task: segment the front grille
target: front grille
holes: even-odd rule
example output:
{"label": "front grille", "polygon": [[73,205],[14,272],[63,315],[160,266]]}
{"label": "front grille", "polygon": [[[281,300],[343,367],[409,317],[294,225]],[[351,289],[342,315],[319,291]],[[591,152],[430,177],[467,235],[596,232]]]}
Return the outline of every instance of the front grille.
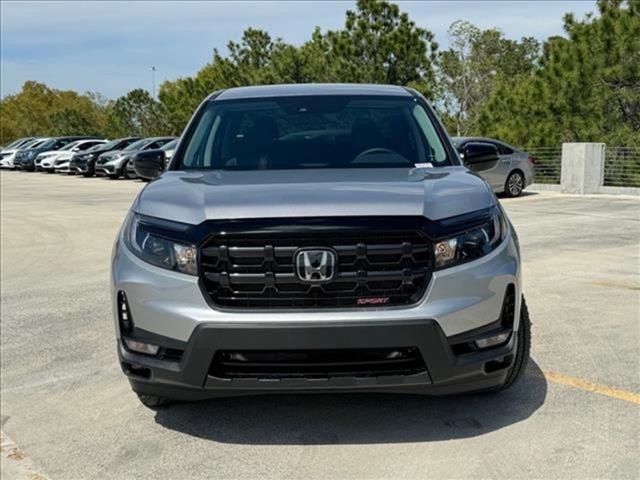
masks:
{"label": "front grille", "polygon": [[[200,251],[200,258],[203,286],[214,305],[235,308],[356,308],[388,306],[406,306],[419,302],[431,277],[433,258],[431,242],[419,231],[381,231],[357,233],[323,232],[305,233],[258,233],[217,235],[206,241]],[[293,261],[300,248],[331,248],[337,256],[334,278],[326,283],[306,283],[299,278]]]}
{"label": "front grille", "polygon": [[264,351],[220,351],[215,354],[208,374],[220,378],[247,378],[270,379],[297,378],[369,377],[374,377],[397,375],[411,375],[426,372],[426,366],[418,349],[414,347],[405,347],[401,348],[353,349]]}

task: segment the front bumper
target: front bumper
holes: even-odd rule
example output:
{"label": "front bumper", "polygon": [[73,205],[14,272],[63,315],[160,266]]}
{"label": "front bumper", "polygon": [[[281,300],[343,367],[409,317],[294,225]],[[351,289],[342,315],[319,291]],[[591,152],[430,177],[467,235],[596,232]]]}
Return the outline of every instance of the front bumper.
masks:
{"label": "front bumper", "polygon": [[[180,399],[196,399],[261,392],[320,391],[372,391],[446,394],[492,387],[503,383],[515,352],[521,297],[519,252],[510,233],[503,243],[487,256],[472,262],[434,273],[423,299],[410,308],[369,308],[346,310],[226,311],[211,307],[204,298],[196,277],[160,269],[144,262],[134,255],[118,239],[112,259],[112,299],[116,313],[118,292],[125,292],[134,326],[133,338],[182,352],[179,359],[164,359],[131,352],[124,347],[117,315],[116,324],[120,362],[136,392]],[[426,371],[417,375],[344,377],[317,379],[221,379],[209,373],[216,352],[220,350],[279,350],[384,348],[417,347],[426,365]],[[484,350],[453,353],[452,342],[494,329],[501,316],[507,289],[513,287],[515,316],[510,328],[513,332],[505,345]],[[500,365],[496,370],[486,365]]]}
{"label": "front bumper", "polygon": [[[493,387],[503,384],[515,355],[517,336],[512,334],[507,344],[488,350],[456,355],[437,322],[428,320],[326,326],[306,325],[269,326],[261,325],[201,325],[194,332],[179,359],[160,359],[130,352],[119,340],[118,353],[122,369],[127,375],[134,391],[141,394],[154,395],[181,400],[197,400],[224,396],[266,393],[317,392],[378,392],[440,395],[464,392]],[[270,350],[274,351],[301,350],[344,350],[385,348],[390,346],[410,346],[419,350],[426,368],[409,374],[376,375],[369,372],[334,376],[293,376],[285,378],[235,377],[220,377],[215,371],[215,353],[219,351]],[[151,340],[158,341],[158,337],[151,336]]]}
{"label": "front bumper", "polygon": [[97,175],[114,175],[116,171],[117,168],[115,164],[96,164],[95,169],[96,176]]}

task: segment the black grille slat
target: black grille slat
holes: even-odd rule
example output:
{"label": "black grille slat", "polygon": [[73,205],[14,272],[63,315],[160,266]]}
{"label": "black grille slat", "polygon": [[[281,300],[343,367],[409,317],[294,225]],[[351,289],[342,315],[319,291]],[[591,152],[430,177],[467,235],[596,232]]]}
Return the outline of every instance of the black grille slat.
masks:
{"label": "black grille slat", "polygon": [[[305,233],[297,231],[290,233],[248,233],[237,235],[212,236],[200,249],[200,265],[205,289],[212,302],[223,307],[242,308],[290,308],[313,307],[317,308],[410,305],[415,303],[421,298],[431,277],[433,262],[432,244],[421,232],[409,231],[346,233],[337,232]],[[299,279],[295,273],[294,258],[299,248],[330,248],[336,252],[336,274],[333,280],[319,285],[310,284]],[[383,299],[380,303],[366,301]]]}
{"label": "black grille slat", "polygon": [[[425,276],[427,273],[426,269],[422,268],[415,271],[411,270],[408,273],[404,271],[381,271],[341,272],[337,273],[334,282],[349,281],[356,281],[359,277],[365,280],[378,281],[403,280],[411,281]],[[309,284],[300,281],[293,273],[278,273],[268,272],[266,273],[233,273],[229,274],[229,282],[233,284],[248,284],[265,283],[267,277],[274,276],[276,284],[285,283],[300,283],[305,285]],[[205,276],[208,280],[219,282],[224,274],[206,272]]]}
{"label": "black grille slat", "polygon": [[315,378],[361,376],[410,375],[427,371],[425,363],[418,349],[414,347],[402,348],[366,349],[286,351],[221,351],[216,353],[210,368],[210,374],[220,378],[262,378],[271,379],[294,378]]}

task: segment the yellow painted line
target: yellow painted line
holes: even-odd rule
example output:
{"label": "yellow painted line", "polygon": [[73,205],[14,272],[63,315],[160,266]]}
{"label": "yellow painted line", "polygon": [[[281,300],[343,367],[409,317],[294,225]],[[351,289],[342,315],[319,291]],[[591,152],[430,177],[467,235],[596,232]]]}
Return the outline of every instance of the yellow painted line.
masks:
{"label": "yellow painted line", "polygon": [[613,398],[640,405],[640,394],[624,390],[612,388],[585,380],[568,376],[552,371],[543,371],[545,378],[550,381],[559,384],[595,393]]}

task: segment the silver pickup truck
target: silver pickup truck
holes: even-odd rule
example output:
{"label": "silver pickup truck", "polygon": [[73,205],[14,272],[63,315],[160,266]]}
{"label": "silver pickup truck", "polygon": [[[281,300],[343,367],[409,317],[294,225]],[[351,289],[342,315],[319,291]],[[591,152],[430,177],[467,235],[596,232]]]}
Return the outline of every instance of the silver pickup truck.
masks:
{"label": "silver pickup truck", "polygon": [[[525,369],[530,347],[529,318],[522,293],[520,257],[517,235],[489,185],[465,166],[431,107],[417,91],[397,86],[309,84],[234,88],[213,93],[200,105],[186,129],[167,168],[163,150],[142,151],[134,160],[137,175],[152,179],[135,200],[119,234],[113,252],[111,277],[119,362],[142,403],[154,408],[173,400],[193,400],[233,395],[286,392],[398,392],[441,395],[469,391],[499,391],[512,385]],[[466,165],[490,166],[499,160],[495,145],[469,142],[462,153]]]}

